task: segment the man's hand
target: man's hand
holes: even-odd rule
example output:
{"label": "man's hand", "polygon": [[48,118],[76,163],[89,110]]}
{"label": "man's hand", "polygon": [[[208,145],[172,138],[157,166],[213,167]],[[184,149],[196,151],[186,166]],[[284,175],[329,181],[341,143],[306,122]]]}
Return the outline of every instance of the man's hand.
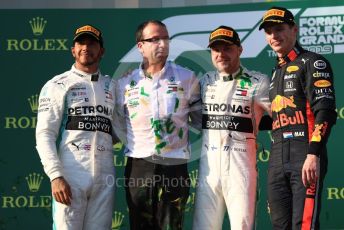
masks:
{"label": "man's hand", "polygon": [[59,178],[55,178],[51,183],[51,188],[53,197],[56,201],[66,205],[70,205],[71,203],[72,198],[72,194],[70,186],[67,182],[63,177],[57,177]]}
{"label": "man's hand", "polygon": [[305,187],[309,187],[310,184],[312,184],[316,182],[319,175],[319,159],[316,155],[308,154],[307,153],[307,157],[304,163],[302,170],[302,180]]}

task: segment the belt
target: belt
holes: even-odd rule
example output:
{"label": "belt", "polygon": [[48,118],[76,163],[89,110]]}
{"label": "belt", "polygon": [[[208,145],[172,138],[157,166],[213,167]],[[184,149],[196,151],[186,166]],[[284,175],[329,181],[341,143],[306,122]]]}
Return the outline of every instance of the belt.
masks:
{"label": "belt", "polygon": [[168,165],[176,165],[187,164],[188,159],[176,158],[171,158],[163,157],[159,155],[153,155],[148,157],[142,158],[140,159],[146,160],[155,164]]}

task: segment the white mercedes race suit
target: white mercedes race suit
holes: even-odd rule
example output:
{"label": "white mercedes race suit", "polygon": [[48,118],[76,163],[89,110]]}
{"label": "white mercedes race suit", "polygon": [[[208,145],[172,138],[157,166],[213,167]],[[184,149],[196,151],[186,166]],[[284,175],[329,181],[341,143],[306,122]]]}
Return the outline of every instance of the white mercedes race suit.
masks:
{"label": "white mercedes race suit", "polygon": [[203,107],[202,112],[202,143],[202,151],[199,168],[199,179],[196,194],[195,209],[193,225],[193,230],[218,230],[222,229],[223,218],[227,207],[230,220],[231,228],[235,230],[243,229],[250,230],[254,228],[257,177],[256,162],[256,139],[259,123],[264,111],[270,111],[270,104],[268,96],[269,79],[264,75],[241,67],[233,76],[220,77],[217,72],[207,72],[201,80],[201,90]]}
{"label": "white mercedes race suit", "polygon": [[114,168],[112,146],[115,94],[115,88],[114,81],[108,76],[104,76],[99,73],[89,74],[78,70],[73,66],[71,70],[55,77],[46,83],[41,92],[39,99],[38,118],[36,130],[36,146],[46,173],[51,181],[58,177],[64,177],[71,187],[72,199],[70,207],[53,200],[53,211],[54,229],[105,230],[111,229],[113,202],[114,204]]}

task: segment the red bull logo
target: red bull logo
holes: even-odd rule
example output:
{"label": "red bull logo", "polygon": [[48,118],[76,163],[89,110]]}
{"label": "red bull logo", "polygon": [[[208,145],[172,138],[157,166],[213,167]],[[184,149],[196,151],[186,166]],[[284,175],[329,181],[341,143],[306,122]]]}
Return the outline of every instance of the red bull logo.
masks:
{"label": "red bull logo", "polygon": [[305,123],[304,117],[301,111],[296,111],[294,116],[287,116],[286,114],[282,113],[277,115],[277,117],[273,122],[272,126],[273,130],[277,129],[278,128],[290,125],[303,124]]}
{"label": "red bull logo", "polygon": [[279,95],[277,95],[274,99],[271,104],[271,111],[274,112],[278,112],[288,107],[296,108],[296,105],[294,103],[294,99],[292,95],[290,98],[289,98]]}

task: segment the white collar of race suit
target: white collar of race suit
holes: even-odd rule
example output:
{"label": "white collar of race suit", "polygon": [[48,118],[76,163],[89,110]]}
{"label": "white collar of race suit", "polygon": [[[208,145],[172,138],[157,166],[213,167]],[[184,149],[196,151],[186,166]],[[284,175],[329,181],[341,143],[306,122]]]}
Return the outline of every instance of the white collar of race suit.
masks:
{"label": "white collar of race suit", "polygon": [[83,71],[79,70],[76,67],[75,69],[75,65],[73,65],[71,70],[72,70],[73,73],[80,77],[82,77],[88,79],[92,81],[98,81],[99,75],[100,75],[100,71],[98,70],[94,73],[87,73]]}
{"label": "white collar of race suit", "polygon": [[235,72],[231,74],[225,73],[221,73],[217,72],[217,73],[219,77],[222,81],[230,81],[238,77],[242,74],[243,70],[244,69],[240,66]]}

